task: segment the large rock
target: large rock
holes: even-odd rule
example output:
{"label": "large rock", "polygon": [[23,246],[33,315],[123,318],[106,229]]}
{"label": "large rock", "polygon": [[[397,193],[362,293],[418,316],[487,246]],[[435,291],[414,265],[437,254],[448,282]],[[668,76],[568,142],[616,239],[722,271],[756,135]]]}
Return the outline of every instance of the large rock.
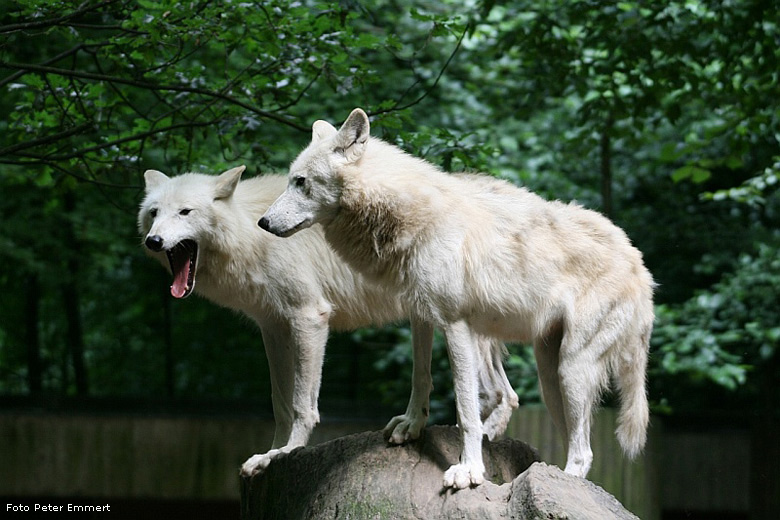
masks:
{"label": "large rock", "polygon": [[242,520],[278,519],[283,520],[308,519],[486,519],[636,519],[614,497],[590,482],[564,473],[557,468],[539,462],[535,450],[522,442],[510,439],[483,443],[483,455],[489,481],[478,487],[454,492],[442,488],[443,472],[458,460],[460,443],[457,427],[432,426],[426,429],[419,440],[403,446],[388,446],[380,432],[369,432],[348,436],[315,446],[299,449],[272,462],[264,473],[242,481]]}

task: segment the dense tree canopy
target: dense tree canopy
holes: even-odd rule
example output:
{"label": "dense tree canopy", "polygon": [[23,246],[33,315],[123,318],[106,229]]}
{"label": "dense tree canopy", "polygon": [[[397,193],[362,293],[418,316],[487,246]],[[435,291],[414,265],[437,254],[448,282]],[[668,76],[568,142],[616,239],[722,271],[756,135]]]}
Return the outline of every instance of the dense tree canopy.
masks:
{"label": "dense tree canopy", "polygon": [[[371,113],[376,133],[449,170],[481,170],[523,184],[549,198],[573,199],[603,212],[626,229],[658,281],[656,329],[652,343],[650,385],[655,409],[672,412],[705,406],[722,409],[780,405],[778,390],[767,383],[778,375],[780,262],[778,225],[780,20],[775,5],[757,0],[642,2],[487,0],[471,2],[330,2],[277,0],[258,2],[84,0],[80,2],[0,1],[0,292],[0,393],[147,397],[155,395],[263,399],[270,393],[259,336],[245,320],[202,301],[171,302],[166,274],[143,254],[134,221],[145,169],[216,172],[247,163],[247,176],[283,170],[307,141],[313,120],[340,122],[357,105]],[[323,399],[404,401],[411,362],[407,328],[356,331],[332,337],[323,387]],[[539,400],[532,357],[525,347],[514,346],[507,367],[523,401]],[[440,417],[450,413],[446,359],[438,345],[435,396]]]}

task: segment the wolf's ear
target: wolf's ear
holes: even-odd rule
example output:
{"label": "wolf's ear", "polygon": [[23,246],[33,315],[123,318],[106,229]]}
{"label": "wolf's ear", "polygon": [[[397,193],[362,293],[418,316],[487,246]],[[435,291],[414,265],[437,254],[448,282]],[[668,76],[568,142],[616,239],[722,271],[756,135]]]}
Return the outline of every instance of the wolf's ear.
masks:
{"label": "wolf's ear", "polygon": [[322,120],[318,120],[313,123],[312,128],[312,142],[316,142],[326,138],[331,137],[337,134],[337,130],[334,126],[327,122]]}
{"label": "wolf's ear", "polygon": [[353,162],[358,160],[364,152],[368,141],[370,130],[370,123],[367,115],[361,108],[356,108],[351,113],[338,132],[334,140],[334,152],[342,153],[348,162]]}
{"label": "wolf's ear", "polygon": [[145,188],[147,192],[165,182],[169,180],[169,177],[159,171],[149,169],[144,174],[145,184]]}
{"label": "wolf's ear", "polygon": [[214,199],[216,200],[229,198],[233,193],[241,177],[241,175],[246,168],[247,167],[243,165],[231,169],[219,175],[216,180],[214,195]]}

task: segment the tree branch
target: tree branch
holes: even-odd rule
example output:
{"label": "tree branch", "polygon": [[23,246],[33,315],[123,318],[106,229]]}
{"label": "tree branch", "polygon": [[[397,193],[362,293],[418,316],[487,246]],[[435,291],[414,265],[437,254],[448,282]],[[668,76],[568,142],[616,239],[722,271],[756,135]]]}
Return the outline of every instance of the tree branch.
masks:
{"label": "tree branch", "polygon": [[[154,135],[182,128],[211,126],[219,121],[213,120],[204,122],[195,122],[181,123],[147,131],[111,141],[85,148],[69,154],[56,155],[16,154],[21,156],[44,161],[62,161],[82,157],[88,153],[100,150],[128,142],[143,140]],[[56,139],[51,138],[44,138],[38,141],[48,140],[50,142],[56,141]],[[12,147],[0,151],[0,156],[4,155],[5,151]],[[18,147],[29,143],[21,143]],[[26,146],[22,149],[30,148],[32,146]]]}
{"label": "tree branch", "polygon": [[27,149],[45,145],[56,142],[60,140],[65,139],[80,133],[92,126],[91,123],[83,123],[67,131],[61,132],[37,139],[16,144],[0,150],[0,156],[12,155],[16,154],[20,151]]}
{"label": "tree branch", "polygon": [[97,5],[89,5],[89,1],[84,2],[74,11],[58,18],[48,18],[37,21],[5,25],[0,27],[0,34],[26,30],[50,27],[60,24],[85,13],[95,10],[115,2],[117,0],[105,0]]}
{"label": "tree branch", "polygon": [[[63,52],[52,58],[43,62],[43,65],[49,65],[58,61],[81,50],[93,47],[112,45],[106,41],[101,43],[85,44],[80,44],[68,50]],[[26,74],[27,70],[18,70],[18,71],[0,80],[0,88]]]}
{"label": "tree branch", "polygon": [[178,85],[161,85],[145,81],[122,78],[118,77],[33,64],[24,64],[0,61],[0,67],[47,74],[51,74],[88,80],[121,84],[154,91],[168,91],[189,93],[218,98],[245,109],[261,117],[270,119],[303,132],[309,132],[310,128],[298,124],[272,112],[267,112],[226,94],[205,89]]}

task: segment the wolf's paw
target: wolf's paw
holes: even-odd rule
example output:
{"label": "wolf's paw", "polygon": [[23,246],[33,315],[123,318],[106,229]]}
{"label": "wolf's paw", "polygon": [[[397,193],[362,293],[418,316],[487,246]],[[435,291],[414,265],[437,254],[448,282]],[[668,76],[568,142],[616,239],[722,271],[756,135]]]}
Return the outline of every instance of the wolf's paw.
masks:
{"label": "wolf's paw", "polygon": [[445,488],[464,489],[469,487],[481,485],[484,481],[484,465],[469,465],[460,463],[452,466],[445,472],[443,484]]}
{"label": "wolf's paw", "polygon": [[581,456],[571,455],[568,457],[564,472],[578,477],[585,478],[587,475],[591,466],[593,457],[591,452],[587,452]]}
{"label": "wolf's paw", "polygon": [[423,428],[427,420],[427,416],[421,414],[416,416],[407,414],[403,414],[392,418],[383,431],[384,436],[389,443],[399,445],[412,440],[418,439]]}
{"label": "wolf's paw", "polygon": [[263,454],[256,454],[249,458],[242,466],[240,470],[240,475],[244,477],[251,477],[264,471],[273,459],[283,453],[285,452],[280,449],[273,449]]}

